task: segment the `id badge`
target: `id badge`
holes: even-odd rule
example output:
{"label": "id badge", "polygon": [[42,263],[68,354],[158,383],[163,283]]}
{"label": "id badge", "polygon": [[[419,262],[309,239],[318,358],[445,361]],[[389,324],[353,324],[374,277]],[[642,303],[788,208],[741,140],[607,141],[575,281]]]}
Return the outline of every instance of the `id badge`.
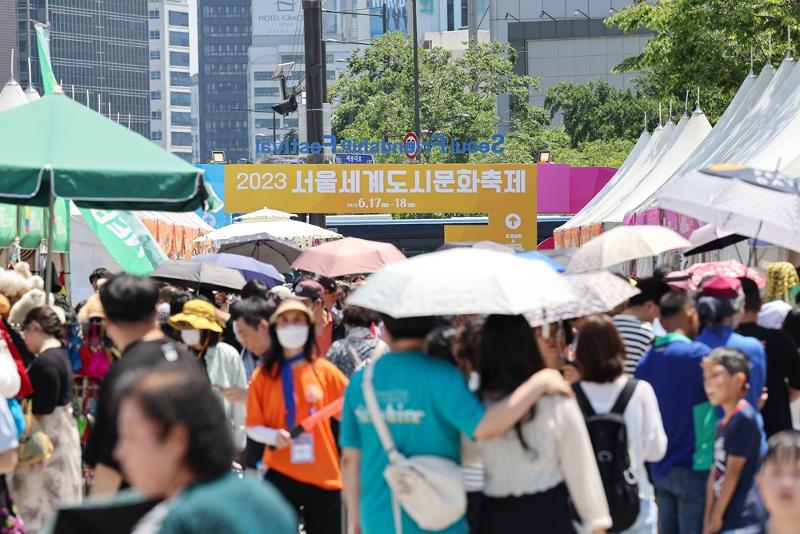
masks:
{"label": "id badge", "polygon": [[314,462],[314,453],[313,434],[305,433],[291,441],[291,463],[296,464],[308,464]]}

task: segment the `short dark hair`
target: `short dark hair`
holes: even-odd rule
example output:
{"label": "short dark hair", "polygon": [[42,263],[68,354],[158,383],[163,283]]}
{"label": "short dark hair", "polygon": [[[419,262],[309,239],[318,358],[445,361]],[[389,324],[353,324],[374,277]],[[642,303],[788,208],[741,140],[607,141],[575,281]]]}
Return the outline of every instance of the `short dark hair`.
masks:
{"label": "short dark hair", "polygon": [[105,268],[101,267],[95,269],[91,272],[89,276],[89,281],[91,285],[100,279],[109,279],[112,275],[110,271]]}
{"label": "short dark hair", "polygon": [[21,326],[24,331],[32,322],[36,322],[41,328],[44,334],[60,339],[62,338],[62,325],[55,312],[50,306],[42,306],[31,309],[24,318]]}
{"label": "short dark hair", "polygon": [[372,324],[380,322],[380,315],[373,311],[359,306],[345,306],[343,313],[343,321],[345,325],[357,327],[370,327]]}
{"label": "short dark hair", "polygon": [[456,364],[453,348],[453,342],[456,330],[450,326],[439,326],[432,330],[426,338],[425,345],[425,352],[429,355],[443,360],[454,365]]}
{"label": "short dark hair", "polygon": [[170,315],[175,315],[183,312],[183,308],[186,303],[194,298],[192,294],[188,291],[184,290],[176,290],[171,294],[169,301],[170,309]]}
{"label": "short dark hair", "polygon": [[604,383],[613,381],[623,373],[624,369],[625,346],[611,318],[606,315],[591,315],[585,319],[580,328],[576,350],[576,360],[583,379],[592,382]]}
{"label": "short dark hair", "polygon": [[152,278],[134,276],[126,274],[119,274],[109,278],[101,288],[99,293],[105,314],[113,323],[137,323],[154,320],[156,313],[156,307],[158,300],[158,286]]}
{"label": "short dark hair", "polygon": [[800,431],[796,430],[785,430],[773,435],[768,442],[768,451],[763,461],[763,465],[770,463],[774,463],[789,464],[795,466],[800,462]]}
{"label": "short dark hair", "polygon": [[435,317],[428,316],[422,317],[414,317],[397,319],[385,315],[381,315],[384,326],[394,340],[403,339],[425,339],[427,336],[437,325]]}
{"label": "short dark hair", "polygon": [[658,304],[662,296],[671,290],[670,286],[661,279],[655,277],[636,279],[636,288],[640,290],[640,293],[630,298],[629,302],[629,306],[639,306],[651,301]]}
{"label": "short dark hair", "polygon": [[741,283],[744,297],[744,309],[748,312],[756,312],[760,311],[762,304],[762,300],[757,283],[748,277],[740,277],[739,279]]}
{"label": "short dark hair", "polygon": [[234,303],[230,310],[231,320],[236,320],[241,319],[247,324],[252,327],[257,327],[261,320],[268,321],[276,309],[271,301],[257,297],[250,297]]}
{"label": "short dark hair", "polygon": [[177,425],[185,426],[188,434],[188,448],[184,463],[202,480],[217,477],[229,471],[233,462],[234,449],[228,422],[222,405],[214,393],[208,380],[199,368],[176,363],[162,365],[138,378],[121,394],[121,402],[127,400],[135,402],[149,419],[160,427],[159,439],[164,440]]}
{"label": "short dark hair", "polygon": [[710,361],[725,368],[728,373],[733,376],[738,373],[743,373],[748,381],[750,377],[750,365],[746,356],[740,351],[734,348],[722,347],[718,347],[710,352],[706,358]]}
{"label": "short dark hair", "polygon": [[663,318],[672,318],[690,307],[694,307],[694,300],[686,293],[678,291],[669,291],[659,299],[659,302],[660,313]]}
{"label": "short dark hair", "polygon": [[256,297],[264,299],[267,299],[269,295],[269,289],[267,285],[264,281],[257,279],[253,279],[248,281],[243,287],[240,294],[242,299],[246,299]]}
{"label": "short dark hair", "polygon": [[337,286],[336,281],[332,278],[325,276],[317,276],[316,280],[323,288],[327,292],[337,292]]}

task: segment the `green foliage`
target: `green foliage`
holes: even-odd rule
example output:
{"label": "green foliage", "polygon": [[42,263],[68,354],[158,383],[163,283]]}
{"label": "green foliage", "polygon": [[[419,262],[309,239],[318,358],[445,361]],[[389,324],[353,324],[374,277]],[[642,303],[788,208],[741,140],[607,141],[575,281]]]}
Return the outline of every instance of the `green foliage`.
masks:
{"label": "green foliage", "polygon": [[719,118],[747,74],[750,66],[751,47],[757,67],[770,60],[778,61],[788,49],[786,34],[788,26],[795,35],[800,27],[800,6],[796,0],[660,0],[653,3],[640,1],[626,7],[607,20],[607,24],[619,27],[624,33],[646,28],[657,33],[646,45],[641,55],[630,58],[617,67],[618,72],[636,70],[647,72],[639,80],[639,92],[661,99],[672,97],[681,98],[686,90],[700,88],[702,107],[713,123]]}

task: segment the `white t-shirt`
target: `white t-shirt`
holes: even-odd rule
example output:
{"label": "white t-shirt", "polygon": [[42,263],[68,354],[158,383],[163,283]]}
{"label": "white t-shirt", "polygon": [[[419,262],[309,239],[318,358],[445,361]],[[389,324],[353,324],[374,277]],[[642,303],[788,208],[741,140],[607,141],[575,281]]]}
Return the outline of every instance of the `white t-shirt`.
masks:
{"label": "white t-shirt", "polygon": [[[632,465],[636,470],[641,499],[654,500],[654,490],[648,479],[645,463],[659,461],[664,457],[667,447],[667,440],[654,390],[649,383],[640,379],[623,415],[626,426]],[[612,382],[600,383],[582,381],[581,386],[593,409],[598,414],[606,414],[610,412],[620,393],[630,378],[624,374]]]}

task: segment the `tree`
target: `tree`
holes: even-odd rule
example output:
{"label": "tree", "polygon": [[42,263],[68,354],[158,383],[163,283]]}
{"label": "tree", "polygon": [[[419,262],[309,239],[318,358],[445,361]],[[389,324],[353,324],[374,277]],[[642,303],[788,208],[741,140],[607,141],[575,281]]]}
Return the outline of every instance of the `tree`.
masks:
{"label": "tree", "polygon": [[[496,133],[497,119],[496,102],[498,95],[508,95],[513,113],[528,122],[541,118],[546,125],[546,116],[528,103],[529,89],[537,84],[536,80],[515,73],[516,51],[506,43],[492,42],[472,46],[460,57],[440,47],[419,50],[420,117],[423,140],[429,140],[433,133],[443,133],[448,139],[491,142],[491,136]],[[397,31],[380,36],[368,48],[354,52],[345,71],[330,89],[332,101],[337,102],[332,121],[332,130],[338,138],[401,141],[407,132],[413,131],[414,117],[413,82],[412,74],[413,50],[411,39]],[[468,155],[444,153],[435,148],[425,157],[434,162],[465,162]],[[379,158],[385,161],[404,161],[404,155],[397,155]]]}
{"label": "tree", "polygon": [[716,121],[725,109],[749,71],[751,48],[758,65],[779,59],[790,47],[785,38],[788,27],[795,33],[800,29],[800,8],[795,0],[661,0],[654,3],[639,1],[622,9],[606,21],[608,25],[618,26],[623,32],[631,32],[642,28],[653,30],[656,34],[645,46],[642,54],[628,59],[616,68],[616,72],[638,70],[645,72],[638,82],[639,92],[662,99],[673,97],[682,98],[685,91],[700,88],[702,107],[712,122]]}

